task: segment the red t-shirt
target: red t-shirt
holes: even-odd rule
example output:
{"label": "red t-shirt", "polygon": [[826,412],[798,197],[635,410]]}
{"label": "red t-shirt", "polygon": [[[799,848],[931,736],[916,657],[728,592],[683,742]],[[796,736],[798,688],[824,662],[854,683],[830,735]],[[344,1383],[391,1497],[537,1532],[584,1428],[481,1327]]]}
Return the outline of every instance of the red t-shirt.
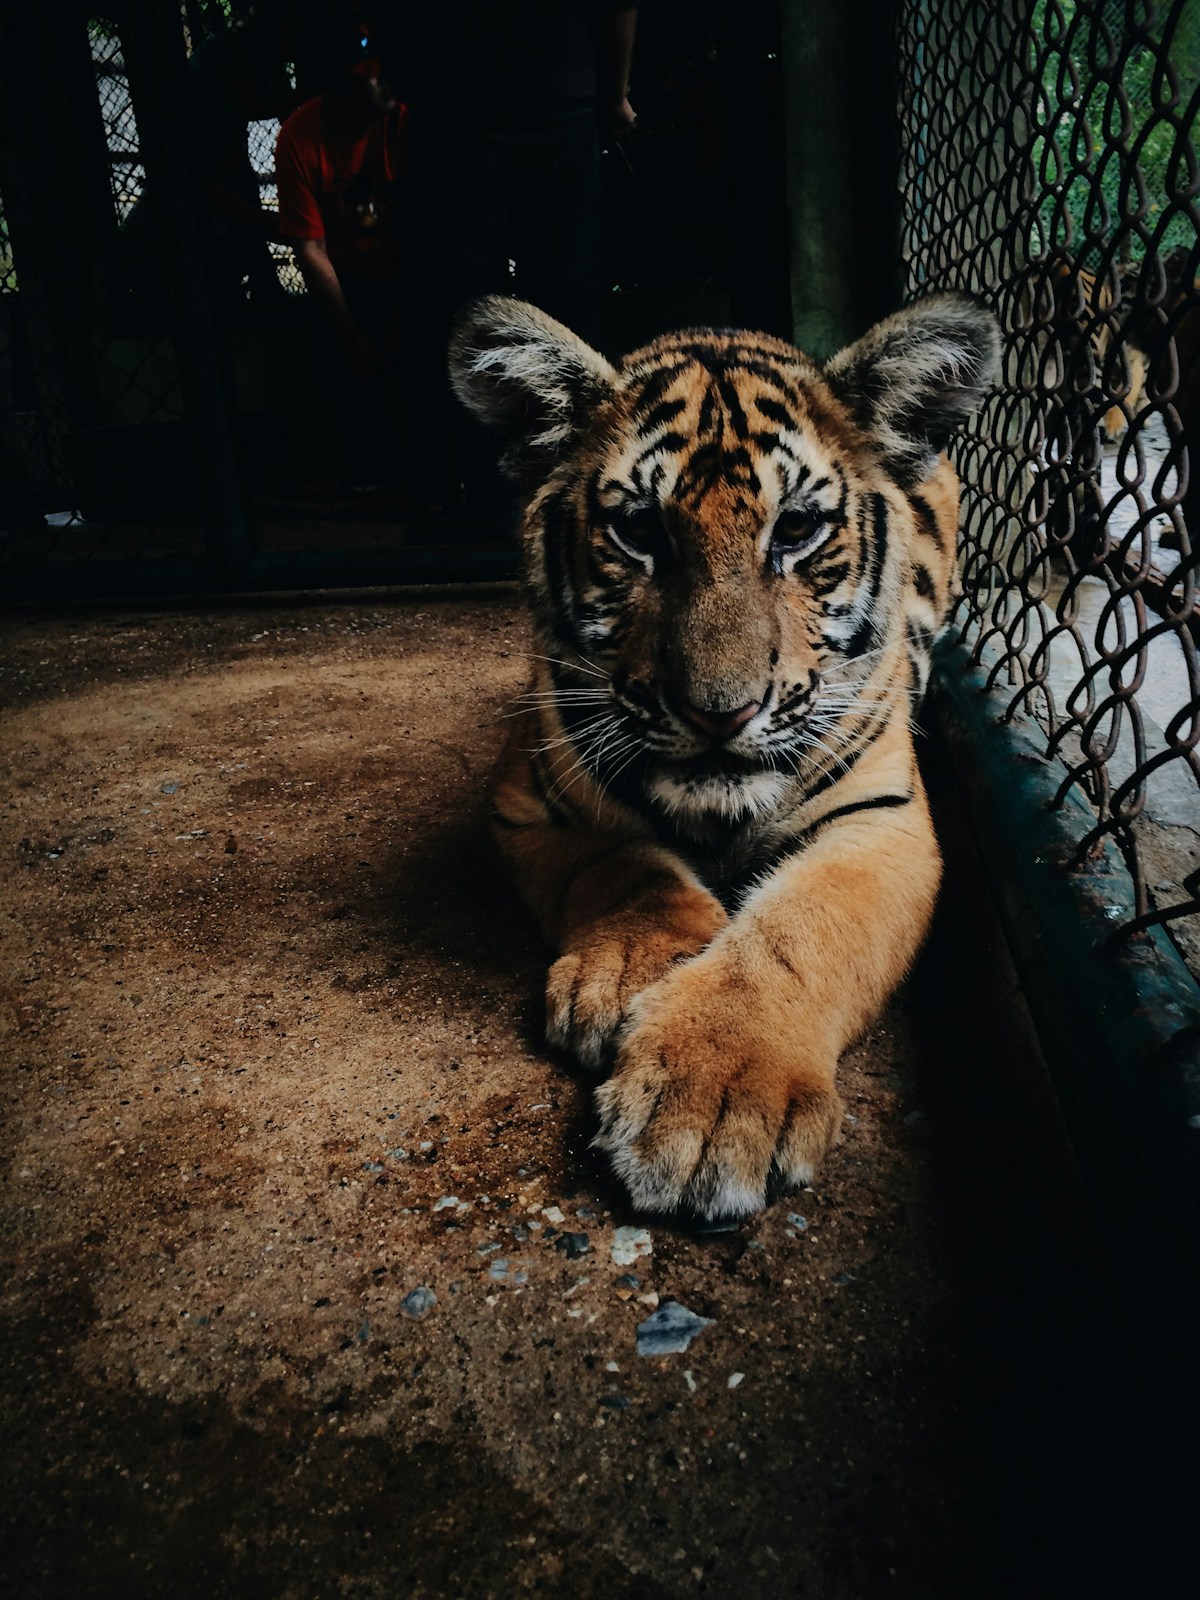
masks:
{"label": "red t-shirt", "polygon": [[277,141],[276,156],[280,234],[289,239],[324,239],[336,271],[375,281],[394,275],[399,265],[404,191],[407,179],[407,106],[398,104],[355,141],[329,128],[320,95],[299,106],[283,124]]}

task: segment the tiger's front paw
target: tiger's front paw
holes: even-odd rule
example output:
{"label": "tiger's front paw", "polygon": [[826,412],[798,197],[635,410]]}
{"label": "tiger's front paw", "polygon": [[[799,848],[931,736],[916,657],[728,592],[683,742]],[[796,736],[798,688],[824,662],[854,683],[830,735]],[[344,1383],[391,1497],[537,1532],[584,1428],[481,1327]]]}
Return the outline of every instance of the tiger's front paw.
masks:
{"label": "tiger's front paw", "polygon": [[618,1045],[615,1074],[596,1091],[601,1127],[593,1143],[607,1154],[637,1208],[657,1212],[683,1210],[707,1219],[748,1215],[764,1208],[772,1181],[792,1188],[808,1182],[836,1136],[843,1108],[833,1085],[834,1062],[805,1061],[803,1043],[760,1028],[751,996],[719,987],[697,995],[696,986],[668,979],[638,1001]]}
{"label": "tiger's front paw", "polygon": [[546,989],[546,1039],[550,1045],[570,1051],[584,1068],[599,1072],[609,1066],[613,1040],[633,999],[681,962],[695,955],[709,943],[725,919],[715,900],[710,906],[698,906],[686,926],[659,928],[615,924],[593,931],[585,943],[561,957],[549,970]]}

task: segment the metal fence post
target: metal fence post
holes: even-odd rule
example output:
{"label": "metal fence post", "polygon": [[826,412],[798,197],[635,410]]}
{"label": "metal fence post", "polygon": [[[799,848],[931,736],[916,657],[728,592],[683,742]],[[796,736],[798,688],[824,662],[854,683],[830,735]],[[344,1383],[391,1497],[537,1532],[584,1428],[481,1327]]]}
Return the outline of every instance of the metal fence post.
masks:
{"label": "metal fence post", "polygon": [[842,0],[783,0],[782,16],[793,325],[796,344],[816,358],[827,358],[901,303],[896,106],[895,0],[869,0],[869,4],[849,5]]}
{"label": "metal fence post", "polygon": [[188,417],[194,431],[205,494],[205,523],[209,554],[226,570],[247,565],[256,550],[235,446],[232,393],[204,270],[205,248],[185,130],[187,91],[181,11],[154,0],[128,0],[125,43],[148,180],[161,221],[170,264],[176,321],[176,336]]}

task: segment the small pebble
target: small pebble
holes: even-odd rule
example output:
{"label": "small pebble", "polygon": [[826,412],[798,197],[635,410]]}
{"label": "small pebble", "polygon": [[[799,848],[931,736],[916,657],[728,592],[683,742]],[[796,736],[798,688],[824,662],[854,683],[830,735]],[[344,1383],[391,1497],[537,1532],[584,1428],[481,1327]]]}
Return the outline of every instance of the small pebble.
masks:
{"label": "small pebble", "polygon": [[476,1246],[476,1253],[480,1255],[486,1255],[491,1254],[500,1249],[500,1244],[496,1241],[485,1241]]}
{"label": "small pebble", "polygon": [[563,1251],[569,1259],[576,1259],[590,1251],[589,1236],[585,1233],[562,1232],[554,1241],[554,1248]]}
{"label": "small pebble", "polygon": [[601,1396],[598,1403],[602,1406],[623,1412],[629,1408],[630,1402],[626,1396],[614,1395]]}
{"label": "small pebble", "polygon": [[690,1392],[695,1393],[698,1387],[692,1371],[690,1370],[685,1370],[683,1376]]}
{"label": "small pebble", "polygon": [[405,1297],[401,1304],[401,1310],[407,1315],[414,1318],[422,1316],[428,1309],[437,1303],[436,1296],[432,1290],[425,1286],[418,1286]]}
{"label": "small pebble", "polygon": [[614,1263],[621,1266],[632,1265],[639,1257],[651,1255],[653,1246],[651,1235],[647,1229],[622,1226],[615,1230],[611,1245],[611,1253]]}
{"label": "small pebble", "polygon": [[698,1316],[676,1301],[667,1300],[637,1327],[637,1353],[643,1356],[656,1356],[685,1351],[695,1337],[716,1320]]}
{"label": "small pebble", "polygon": [[740,1385],[746,1375],[741,1372],[734,1372],[729,1377],[727,1381],[727,1388],[732,1390]]}
{"label": "small pebble", "polygon": [[541,1214],[549,1223],[557,1225],[562,1223],[566,1220],[565,1215],[557,1205],[552,1205],[542,1208]]}
{"label": "small pebble", "polygon": [[787,1215],[787,1221],[791,1227],[799,1231],[806,1231],[808,1227],[807,1219],[803,1216],[794,1212]]}
{"label": "small pebble", "polygon": [[528,1283],[528,1271],[518,1265],[511,1264],[506,1258],[499,1258],[491,1264],[489,1271],[489,1278],[498,1282],[506,1282],[518,1286],[522,1286]]}

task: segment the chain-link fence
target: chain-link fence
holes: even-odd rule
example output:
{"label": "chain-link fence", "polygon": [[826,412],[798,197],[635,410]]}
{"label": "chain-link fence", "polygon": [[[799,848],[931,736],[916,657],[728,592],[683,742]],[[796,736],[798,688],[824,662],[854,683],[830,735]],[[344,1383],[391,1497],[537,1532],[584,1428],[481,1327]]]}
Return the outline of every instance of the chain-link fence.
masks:
{"label": "chain-link fence", "polygon": [[[416,8],[309,0],[65,0],[6,8],[0,79],[0,585],[10,601],[510,576],[516,563],[508,509],[499,493],[468,508],[462,480],[478,469],[452,406],[444,368],[444,259],[435,193],[454,187],[417,160],[397,204],[396,312],[384,337],[380,295],[364,273],[362,302],[376,351],[347,360],[338,333],[304,289],[290,246],[279,237],[274,160],[281,120],[342,77],[348,37],[372,39],[415,128],[444,116],[445,56],[457,43]],[[736,17],[714,0],[661,0],[640,19],[636,54],[640,123],[636,141],[604,150],[606,323],[612,347],[629,348],[682,321],[736,321],[788,332],[778,17],[770,5]]]}
{"label": "chain-link fence", "polygon": [[[6,419],[0,451],[0,573],[10,596],[20,596],[30,573],[76,578],[74,592],[87,592],[80,576],[101,560],[125,571],[149,560],[195,562],[207,553],[205,461],[194,419],[200,396],[188,399],[179,305],[172,300],[163,220],[151,180],[129,46],[129,5],[116,3],[94,12],[83,7],[11,8],[6,20],[0,98],[4,127],[0,190],[5,222],[0,300],[0,360]],[[168,155],[156,154],[160,192],[173,182]]]}
{"label": "chain-link fence", "polygon": [[1134,909],[1112,932],[1122,940],[1153,924],[1167,924],[1196,971],[1200,960],[1200,603],[1197,592],[1200,534],[1200,172],[1196,150],[1200,86],[1200,3],[1129,0],[906,0],[900,7],[903,252],[911,294],[947,287],[975,292],[995,307],[1004,331],[1003,376],[993,399],[956,448],[964,483],[963,586],[956,627],[1013,716],[1024,714],[1040,726],[1045,753],[1064,762],[1058,800],[1083,795],[1095,815],[1078,855],[1118,845],[1133,879]]}
{"label": "chain-link fence", "polygon": [[[61,6],[8,8],[0,64],[0,578],[7,599],[46,599],[504,575],[513,567],[513,551],[486,533],[477,547],[441,528],[437,541],[408,493],[361,494],[323,378],[322,343],[288,248],[275,237],[274,148],[281,120],[302,96],[286,39],[289,18],[323,16],[322,6],[251,5],[248,0],[102,0],[65,0]],[[394,440],[406,413],[400,377],[395,397]]]}

